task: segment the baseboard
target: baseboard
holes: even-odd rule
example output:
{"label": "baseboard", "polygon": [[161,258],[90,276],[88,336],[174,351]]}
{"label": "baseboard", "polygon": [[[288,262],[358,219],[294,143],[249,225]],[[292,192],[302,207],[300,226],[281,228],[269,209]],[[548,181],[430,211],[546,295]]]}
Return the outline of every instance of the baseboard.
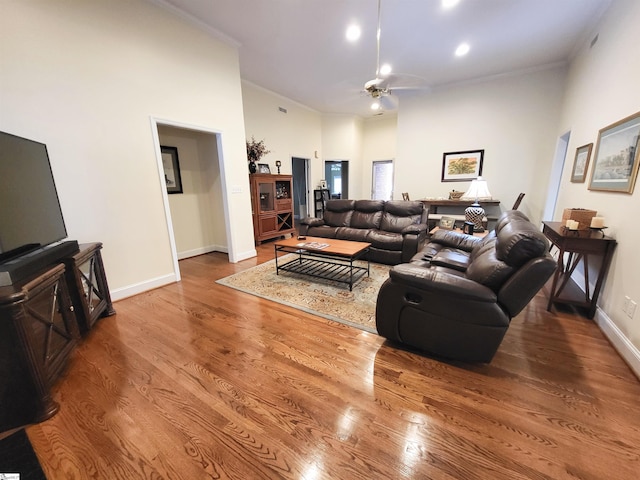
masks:
{"label": "baseboard", "polygon": [[598,308],[595,315],[594,320],[601,330],[638,378],[640,378],[640,351],[629,340],[611,319],[602,309]]}
{"label": "baseboard", "polygon": [[110,291],[111,297],[113,301],[120,300],[132,296],[160,287],[173,283],[177,281],[177,276],[173,273],[135,284],[113,290]]}
{"label": "baseboard", "polygon": [[219,252],[228,253],[228,248],[225,246],[213,245],[209,245],[211,246],[207,246],[194,249],[177,253],[178,260],[182,260],[188,258],[213,252]]}

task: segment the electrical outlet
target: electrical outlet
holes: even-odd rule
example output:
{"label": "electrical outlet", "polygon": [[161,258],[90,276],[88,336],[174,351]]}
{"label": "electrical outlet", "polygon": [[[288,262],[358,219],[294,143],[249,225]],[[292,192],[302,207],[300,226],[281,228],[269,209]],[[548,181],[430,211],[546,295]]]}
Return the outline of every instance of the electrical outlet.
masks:
{"label": "electrical outlet", "polygon": [[627,310],[627,314],[629,318],[633,318],[636,308],[637,305],[635,301],[631,300],[630,300],[628,309]]}

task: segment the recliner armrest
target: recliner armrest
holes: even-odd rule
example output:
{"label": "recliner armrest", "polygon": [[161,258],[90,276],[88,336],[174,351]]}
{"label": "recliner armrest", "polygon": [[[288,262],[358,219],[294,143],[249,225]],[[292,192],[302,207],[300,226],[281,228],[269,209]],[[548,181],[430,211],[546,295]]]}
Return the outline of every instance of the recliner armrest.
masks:
{"label": "recliner armrest", "polygon": [[448,273],[440,269],[434,268],[426,268],[412,264],[401,264],[394,267],[390,270],[390,277],[392,281],[410,285],[416,288],[449,296],[454,296],[459,300],[466,299],[490,303],[497,303],[497,297],[494,291],[483,285],[462,276]]}
{"label": "recliner armrest", "polygon": [[454,231],[438,230],[430,237],[429,241],[435,243],[454,248],[457,248],[469,252],[480,242],[484,239]]}
{"label": "recliner armrest", "polygon": [[404,235],[405,234],[414,234],[418,235],[421,233],[426,232],[428,227],[427,224],[412,224],[402,229],[401,233]]}
{"label": "recliner armrest", "polygon": [[300,220],[300,224],[308,225],[310,227],[321,226],[325,224],[324,220],[321,218],[310,217],[306,217],[306,218]]}

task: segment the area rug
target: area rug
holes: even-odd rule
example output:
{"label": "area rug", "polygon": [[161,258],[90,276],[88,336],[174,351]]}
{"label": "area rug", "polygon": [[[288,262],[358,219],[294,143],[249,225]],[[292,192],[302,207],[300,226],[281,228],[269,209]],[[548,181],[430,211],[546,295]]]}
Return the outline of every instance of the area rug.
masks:
{"label": "area rug", "polygon": [[[217,283],[269,300],[376,334],[375,321],[375,309],[378,292],[383,282],[388,278],[389,266],[370,263],[370,277],[365,276],[354,285],[352,291],[344,284],[281,271],[277,276],[274,260],[218,280]],[[280,257],[279,262],[286,261],[288,257]]]}

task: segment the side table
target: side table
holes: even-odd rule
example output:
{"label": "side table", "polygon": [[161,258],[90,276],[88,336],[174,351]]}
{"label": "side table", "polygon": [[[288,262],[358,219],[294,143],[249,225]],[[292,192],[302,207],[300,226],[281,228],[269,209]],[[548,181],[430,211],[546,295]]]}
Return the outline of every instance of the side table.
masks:
{"label": "side table", "polygon": [[87,333],[101,316],[109,316],[115,314],[111,299],[101,255],[102,243],[79,244],[79,252],[72,256],[63,259],[66,267],[65,273],[72,302],[75,308],[76,316],[80,330],[83,334]]}
{"label": "side table", "polygon": [[[568,304],[587,308],[587,316],[591,319],[595,316],[597,305],[597,300],[613,256],[614,250],[617,243],[615,239],[606,236],[599,230],[567,230],[562,222],[551,222],[543,221],[543,234],[559,249],[558,262],[558,268],[554,274],[547,309],[551,309],[553,303]],[[591,290],[589,281],[590,257],[601,257],[598,269],[598,274],[593,292]],[[585,292],[573,285],[571,277],[580,262],[583,263]]]}

